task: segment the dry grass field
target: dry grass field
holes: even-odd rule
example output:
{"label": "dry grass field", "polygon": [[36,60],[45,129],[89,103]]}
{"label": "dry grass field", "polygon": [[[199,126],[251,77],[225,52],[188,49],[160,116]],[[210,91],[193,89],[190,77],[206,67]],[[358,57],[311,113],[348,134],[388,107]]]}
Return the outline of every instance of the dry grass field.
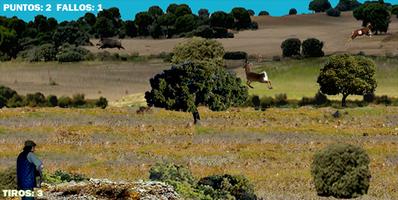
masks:
{"label": "dry grass field", "polygon": [[[371,38],[365,37],[356,39],[352,42],[348,42],[348,38],[351,36],[351,32],[356,29],[361,27],[361,21],[357,21],[352,15],[352,12],[344,12],[341,17],[330,17],[323,13],[319,14],[298,15],[294,16],[274,17],[267,16],[253,17],[253,20],[259,23],[259,30],[253,31],[244,31],[236,33],[234,39],[219,39],[227,51],[245,51],[250,54],[265,58],[271,58],[277,55],[281,55],[281,50],[280,45],[286,38],[296,37],[302,40],[313,37],[317,38],[325,42],[324,50],[327,54],[331,54],[343,52],[357,53],[363,50],[366,54],[379,55],[383,55],[387,54],[394,55],[398,55],[398,18],[392,17],[388,34],[384,35],[375,36]],[[162,52],[170,52],[177,43],[186,40],[181,39],[155,40],[151,39],[125,39],[121,41],[126,50],[110,50],[110,52],[117,52],[127,54],[137,52],[142,55],[158,54]],[[99,50],[95,47],[88,47],[88,49],[94,52],[103,51]],[[97,40],[91,41],[95,44]]]}
{"label": "dry grass field", "polygon": [[106,178],[117,180],[128,180],[147,179],[149,167],[157,162],[168,161],[189,166],[196,177],[222,173],[242,174],[248,177],[256,186],[256,194],[267,199],[323,199],[317,197],[310,173],[310,167],[314,153],[329,144],[336,142],[344,142],[361,146],[366,149],[370,157],[372,178],[370,185],[369,194],[359,199],[397,199],[398,169],[398,108],[380,106],[342,110],[342,118],[334,119],[331,114],[336,110],[331,108],[270,109],[264,112],[247,109],[232,109],[226,112],[212,112],[204,108],[200,109],[203,118],[201,127],[193,127],[188,124],[192,121],[190,113],[171,112],[157,109],[144,115],[136,114],[135,109],[129,108],[85,109],[34,109],[30,108],[18,109],[0,109],[0,170],[15,164],[15,159],[21,149],[24,140],[32,139],[38,143],[37,153],[43,159],[46,170],[52,172],[58,169],[85,174],[91,177]]}

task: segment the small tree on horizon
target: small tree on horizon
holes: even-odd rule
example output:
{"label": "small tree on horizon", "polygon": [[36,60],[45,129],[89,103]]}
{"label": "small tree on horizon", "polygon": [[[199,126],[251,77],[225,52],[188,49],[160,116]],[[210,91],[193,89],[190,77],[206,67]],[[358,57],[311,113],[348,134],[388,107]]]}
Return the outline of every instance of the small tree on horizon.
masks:
{"label": "small tree on horizon", "polygon": [[297,10],[295,8],[291,8],[289,11],[289,15],[296,15],[297,14]]}
{"label": "small tree on horizon", "polygon": [[362,95],[372,93],[374,92],[377,85],[375,77],[375,64],[372,60],[362,57],[356,57],[348,55],[335,55],[330,57],[328,63],[322,68],[317,80],[317,82],[320,86],[320,91],[325,94],[332,95],[342,94],[342,106],[345,107],[346,105],[346,98],[350,95]]}
{"label": "small tree on horizon", "polygon": [[317,13],[320,12],[324,12],[330,8],[331,8],[331,5],[329,1],[327,0],[312,0],[309,5],[309,10],[311,10]]}

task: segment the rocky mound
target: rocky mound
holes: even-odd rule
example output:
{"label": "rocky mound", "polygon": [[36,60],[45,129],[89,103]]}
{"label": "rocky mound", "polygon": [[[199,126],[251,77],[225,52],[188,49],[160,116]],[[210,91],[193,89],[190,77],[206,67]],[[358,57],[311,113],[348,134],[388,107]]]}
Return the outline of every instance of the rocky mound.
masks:
{"label": "rocky mound", "polygon": [[90,179],[89,181],[81,182],[72,182],[53,185],[43,184],[43,190],[44,196],[37,199],[56,200],[103,200],[118,199],[141,200],[176,200],[180,199],[179,195],[175,192],[173,187],[160,182],[123,182],[125,181],[115,182],[104,179]]}

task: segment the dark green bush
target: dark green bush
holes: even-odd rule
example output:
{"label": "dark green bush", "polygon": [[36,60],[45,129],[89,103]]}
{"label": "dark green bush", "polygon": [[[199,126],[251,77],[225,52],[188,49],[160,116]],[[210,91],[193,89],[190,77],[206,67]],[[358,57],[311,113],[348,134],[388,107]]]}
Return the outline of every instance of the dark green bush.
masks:
{"label": "dark green bush", "polygon": [[98,107],[99,107],[103,109],[107,107],[108,106],[108,102],[106,98],[102,97],[100,97],[97,101],[96,99],[95,106]]}
{"label": "dark green bush", "polygon": [[227,28],[219,27],[213,27],[214,33],[214,38],[230,38],[232,37],[233,39],[234,34],[227,31],[229,30]]}
{"label": "dark green bush", "polygon": [[322,49],[324,45],[321,41],[315,38],[310,38],[302,42],[302,53],[304,57],[323,57],[324,55],[324,53]]}
{"label": "dark green bush", "polygon": [[14,167],[10,167],[4,170],[5,171],[0,171],[0,191],[5,190],[13,189],[17,189],[17,185],[16,168]]}
{"label": "dark green bush", "polygon": [[317,12],[324,12],[330,8],[331,8],[331,5],[329,1],[327,0],[312,0],[309,5],[309,10],[311,10]]}
{"label": "dark green bush", "polygon": [[233,60],[244,60],[248,59],[248,54],[246,52],[240,51],[235,51],[233,52],[225,52],[225,53],[223,57],[224,59]]}
{"label": "dark green bush", "polygon": [[261,16],[269,16],[270,15],[268,11],[260,11],[258,15]]}
{"label": "dark green bush", "polygon": [[63,96],[59,98],[58,101],[58,106],[62,108],[65,108],[72,107],[72,100],[71,98],[66,96]]}
{"label": "dark green bush", "polygon": [[199,180],[197,187],[204,192],[204,194],[212,197],[212,199],[226,199],[247,200],[256,200],[257,198],[254,192],[254,186],[250,183],[248,179],[243,176],[235,176],[226,174],[224,175],[216,175],[205,177]]}
{"label": "dark green bush", "polygon": [[326,95],[319,91],[315,94],[314,101],[314,103],[317,105],[324,105],[329,103],[329,101]]}
{"label": "dark green bush", "polygon": [[374,102],[376,97],[374,93],[372,92],[373,93],[368,93],[364,95],[363,96],[363,101],[369,103],[370,103]]}
{"label": "dark green bush", "polygon": [[80,107],[85,105],[86,104],[85,95],[83,94],[77,94],[73,95],[72,101],[72,105],[75,107]]}
{"label": "dark green bush", "polygon": [[196,36],[206,38],[214,38],[215,36],[215,31],[208,25],[201,25],[203,26],[199,26],[194,32],[194,36]]}
{"label": "dark green bush", "polygon": [[5,100],[9,100],[11,98],[18,93],[14,90],[8,87],[0,85],[0,96],[4,98]]}
{"label": "dark green bush", "polygon": [[378,104],[391,105],[392,103],[392,99],[386,95],[381,95],[383,96],[376,96],[375,99],[375,103]]}
{"label": "dark green bush", "polygon": [[7,100],[2,96],[0,96],[0,109],[6,106],[7,102]]}
{"label": "dark green bush", "polygon": [[311,167],[311,173],[314,179],[316,190],[319,196],[332,196],[338,198],[354,198],[366,194],[368,190],[371,176],[369,168],[370,159],[366,152],[362,148],[347,144],[334,144],[315,154],[314,160]]}
{"label": "dark green bush", "polygon": [[46,103],[46,99],[44,95],[42,93],[38,92],[37,93],[31,94],[27,94],[25,100],[24,98],[25,102],[24,104],[27,106],[34,107],[40,107],[45,105]]}
{"label": "dark green bush", "polygon": [[289,38],[291,39],[286,39],[281,45],[282,53],[283,51],[283,56],[286,57],[300,56],[301,45],[301,41],[297,38]]}
{"label": "dark green bush", "polygon": [[288,101],[287,96],[284,92],[283,94],[276,94],[275,97],[274,102],[276,106],[283,106],[288,104]]}
{"label": "dark green bush", "polygon": [[12,108],[22,107],[26,105],[26,101],[24,100],[23,96],[16,94],[13,97],[7,101],[7,107]]}
{"label": "dark green bush", "polygon": [[362,4],[356,0],[340,0],[336,7],[335,8],[340,11],[350,11],[354,10]]}
{"label": "dark green bush", "polygon": [[297,10],[295,8],[291,8],[289,11],[289,15],[296,15],[297,14]]}
{"label": "dark green bush", "polygon": [[260,27],[259,26],[257,22],[252,22],[250,26],[250,29],[252,30],[256,30]]}
{"label": "dark green bush", "polygon": [[261,98],[261,110],[263,111],[267,109],[268,108],[272,107],[274,104],[274,99],[271,97],[269,97],[265,96]]}
{"label": "dark green bush", "polygon": [[328,16],[337,17],[339,17],[341,14],[340,10],[333,8],[329,8],[326,12]]}
{"label": "dark green bush", "polygon": [[56,107],[58,104],[58,100],[57,96],[53,95],[49,95],[48,97],[47,95],[47,105],[51,107]]}
{"label": "dark green bush", "polygon": [[303,97],[299,102],[298,105],[300,106],[304,106],[313,105],[315,100],[314,99],[314,98],[307,97]]}
{"label": "dark green bush", "polygon": [[257,95],[255,95],[251,97],[251,103],[253,107],[257,110],[259,110],[261,105],[261,101],[259,96]]}

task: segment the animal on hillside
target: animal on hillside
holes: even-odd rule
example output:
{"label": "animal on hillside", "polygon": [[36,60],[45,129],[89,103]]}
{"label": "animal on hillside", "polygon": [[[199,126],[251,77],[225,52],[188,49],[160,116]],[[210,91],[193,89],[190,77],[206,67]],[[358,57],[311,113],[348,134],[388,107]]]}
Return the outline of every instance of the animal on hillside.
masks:
{"label": "animal on hillside", "polygon": [[372,27],[371,23],[368,23],[367,26],[360,29],[358,29],[352,32],[351,38],[349,39],[353,40],[357,37],[359,36],[363,36],[365,35],[369,37],[372,37],[373,33],[372,32],[373,25]]}
{"label": "animal on hillside", "polygon": [[264,83],[268,84],[268,88],[271,89],[272,89],[272,84],[268,77],[267,73],[264,71],[261,73],[259,73],[251,72],[251,66],[252,64],[246,61],[244,67],[247,81],[247,85],[251,88],[253,88],[250,84],[253,82],[257,82]]}
{"label": "animal on hillside", "polygon": [[98,44],[96,45],[99,46],[98,49],[113,48],[118,48],[119,50],[122,49],[126,49],[122,46],[121,41],[115,39],[109,38],[101,38]]}

